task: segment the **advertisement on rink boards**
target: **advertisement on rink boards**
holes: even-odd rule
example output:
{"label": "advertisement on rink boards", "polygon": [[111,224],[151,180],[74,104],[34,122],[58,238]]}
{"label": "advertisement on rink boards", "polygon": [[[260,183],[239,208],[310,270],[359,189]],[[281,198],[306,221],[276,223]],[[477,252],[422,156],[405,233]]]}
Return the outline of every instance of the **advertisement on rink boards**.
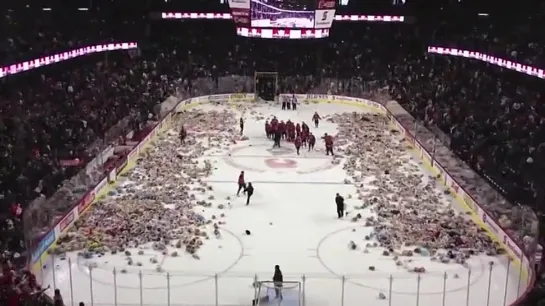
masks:
{"label": "advertisement on rink boards", "polygon": [[32,263],[36,263],[40,258],[43,253],[55,242],[55,231],[51,230],[40,242],[38,245],[37,249],[32,253],[31,257],[31,261]]}
{"label": "advertisement on rink boards", "polygon": [[[451,178],[450,174],[435,161],[430,153],[425,151],[422,146],[417,146],[420,155],[432,159],[434,169],[442,175],[446,186],[451,187],[454,192],[463,199],[496,237],[506,248],[512,256],[521,261],[522,269],[531,276],[531,263],[522,250],[498,224],[488,215],[484,211],[477,202],[473,201],[461,187]],[[32,253],[32,259],[33,263],[40,259],[41,255],[51,246],[60,235],[62,231],[67,229],[73,222],[77,220],[83,211],[92,204],[100,190],[106,186],[107,178],[104,178],[101,182],[84,197],[74,210],[65,216],[59,224],[45,236],[39,244],[38,248]],[[406,130],[382,104],[367,100],[358,98],[327,95],[317,95],[309,94],[307,95],[295,95],[298,101],[302,102],[316,100],[320,101],[359,102],[378,108],[386,112],[394,125],[404,134]],[[192,101],[204,103],[212,101],[216,99],[231,100],[247,100],[251,96],[253,100],[253,94],[228,94],[224,95],[216,95],[193,98]],[[167,116],[143,141],[136,146],[135,150],[140,151],[152,138],[163,130],[169,127],[170,116]],[[175,108],[177,110],[184,107],[186,100],[182,100]],[[293,94],[282,94],[279,98],[293,97]],[[411,140],[416,141],[409,135]]]}
{"label": "advertisement on rink boards", "polygon": [[71,211],[68,215],[63,218],[59,224],[59,229],[61,232],[69,226],[71,225],[71,224],[75,219],[75,215],[74,211]]}

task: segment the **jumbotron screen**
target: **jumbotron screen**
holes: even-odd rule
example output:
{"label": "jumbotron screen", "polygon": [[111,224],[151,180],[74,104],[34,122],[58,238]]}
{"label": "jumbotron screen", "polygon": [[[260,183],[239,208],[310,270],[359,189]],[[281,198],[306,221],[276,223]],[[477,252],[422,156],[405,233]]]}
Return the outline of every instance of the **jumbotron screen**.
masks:
{"label": "jumbotron screen", "polygon": [[229,0],[229,4],[237,27],[249,27],[253,29],[259,28],[282,29],[329,29],[331,26],[335,17],[336,0]]}

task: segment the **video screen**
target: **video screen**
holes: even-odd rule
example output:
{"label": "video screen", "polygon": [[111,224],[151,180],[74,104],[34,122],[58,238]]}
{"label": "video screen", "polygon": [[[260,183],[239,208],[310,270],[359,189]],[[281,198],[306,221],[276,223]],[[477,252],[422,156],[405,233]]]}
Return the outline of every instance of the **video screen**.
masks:
{"label": "video screen", "polygon": [[314,28],[314,12],[316,0],[251,0],[251,26],[254,27],[277,28]]}

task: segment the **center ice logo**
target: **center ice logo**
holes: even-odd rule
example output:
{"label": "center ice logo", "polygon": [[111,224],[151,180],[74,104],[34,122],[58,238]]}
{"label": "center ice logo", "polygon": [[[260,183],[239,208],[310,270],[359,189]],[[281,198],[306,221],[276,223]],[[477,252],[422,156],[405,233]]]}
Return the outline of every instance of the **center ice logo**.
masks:
{"label": "center ice logo", "polygon": [[291,159],[277,158],[269,158],[265,160],[266,165],[271,168],[295,168],[297,167],[297,163],[296,161]]}

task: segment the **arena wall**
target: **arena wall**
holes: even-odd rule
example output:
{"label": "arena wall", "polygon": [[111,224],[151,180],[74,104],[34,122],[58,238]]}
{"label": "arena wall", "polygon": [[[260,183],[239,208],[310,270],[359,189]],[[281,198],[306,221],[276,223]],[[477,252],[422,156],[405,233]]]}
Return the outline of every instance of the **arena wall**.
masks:
{"label": "arena wall", "polygon": [[[297,100],[304,103],[332,103],[363,107],[385,115],[389,118],[391,126],[399,131],[404,137],[407,143],[414,151],[422,161],[425,166],[440,179],[442,184],[448,189],[463,209],[470,213],[474,222],[485,230],[491,238],[505,248],[514,265],[518,268],[522,278],[527,279],[526,285],[530,289],[535,280],[531,261],[518,244],[497,223],[450,175],[433,156],[430,152],[426,151],[421,143],[400,123],[396,119],[389,108],[379,103],[364,99],[344,96],[308,94],[304,95],[294,95]],[[109,173],[92,189],[81,199],[71,212],[66,215],[45,235],[31,255],[30,266],[35,275],[42,273],[42,269],[48,258],[48,251],[54,247],[57,240],[97,201],[106,196],[111,189],[115,186],[116,178],[131,169],[140,155],[146,151],[153,143],[157,136],[170,128],[174,114],[199,105],[210,103],[227,104],[254,101],[254,94],[245,94],[238,93],[234,94],[213,95],[197,97],[179,101],[177,105],[155,127],[127,156],[124,162],[118,167]],[[289,99],[294,96],[290,94],[282,94],[279,99]],[[399,109],[400,107],[394,102]]]}

